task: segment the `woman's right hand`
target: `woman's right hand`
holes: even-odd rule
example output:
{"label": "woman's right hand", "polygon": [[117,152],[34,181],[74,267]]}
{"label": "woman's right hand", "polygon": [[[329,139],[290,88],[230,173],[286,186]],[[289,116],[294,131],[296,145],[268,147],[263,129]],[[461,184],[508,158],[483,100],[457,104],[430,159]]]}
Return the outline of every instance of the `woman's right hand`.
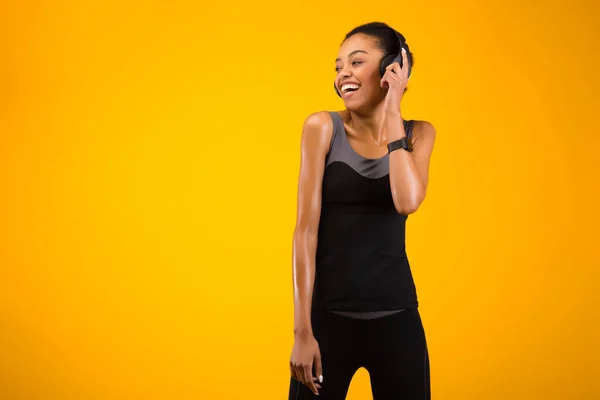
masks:
{"label": "woman's right hand", "polygon": [[[296,336],[293,347],[290,362],[290,368],[292,377],[306,385],[315,395],[319,395],[318,391],[321,387],[317,381],[323,383],[321,356],[319,346],[313,335],[305,335],[303,336]],[[315,377],[313,374],[313,365],[315,369]]]}

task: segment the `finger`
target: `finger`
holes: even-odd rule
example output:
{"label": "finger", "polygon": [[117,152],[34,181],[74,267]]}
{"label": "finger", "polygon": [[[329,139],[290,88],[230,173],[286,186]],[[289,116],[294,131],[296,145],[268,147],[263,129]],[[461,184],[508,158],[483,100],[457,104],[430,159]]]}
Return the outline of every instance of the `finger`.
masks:
{"label": "finger", "polygon": [[294,363],[290,363],[290,369],[291,375],[294,379],[299,380],[298,374],[296,369],[293,364]]}
{"label": "finger", "polygon": [[304,370],[302,366],[300,365],[296,365],[295,367],[297,378],[301,383],[305,384]]}
{"label": "finger", "polygon": [[307,365],[303,367],[303,371],[304,379],[305,377],[304,383],[312,392],[316,394],[317,387],[316,389],[315,384],[313,381],[312,366],[313,365]]}
{"label": "finger", "polygon": [[403,62],[402,71],[405,78],[408,78],[408,59],[406,50],[403,47],[402,50],[402,58]]}
{"label": "finger", "polygon": [[396,61],[391,63],[386,67],[386,71],[395,70],[400,70],[401,68],[401,67],[398,61]]}
{"label": "finger", "polygon": [[304,375],[306,378],[305,384],[308,386],[311,391],[317,395],[318,395],[318,391],[313,380],[312,369],[312,365],[308,365],[304,367]]}
{"label": "finger", "polygon": [[391,87],[399,83],[399,76],[393,72],[389,71],[384,74],[382,81],[384,81],[387,83],[387,87]]}
{"label": "finger", "polygon": [[401,68],[398,62],[393,62],[395,63],[392,63],[386,67],[386,72],[388,72],[390,71],[396,74],[400,71],[401,71]]}
{"label": "finger", "polygon": [[319,381],[321,384],[323,381],[323,374],[322,361],[320,352],[318,352],[315,357],[314,364],[315,362],[315,371],[316,377]]}
{"label": "finger", "polygon": [[303,369],[301,365],[297,364],[296,366],[295,364],[295,369],[298,382],[299,381],[304,384],[304,380]]}
{"label": "finger", "polygon": [[[400,69],[397,70],[399,71],[395,71],[393,70],[389,72],[389,78],[388,82],[390,83],[399,81],[401,77],[400,78],[399,72],[400,74]],[[399,68],[398,66],[397,68]]]}
{"label": "finger", "polygon": [[313,381],[315,385],[315,386],[317,389],[321,389],[321,385],[318,382],[318,377],[313,377]]}
{"label": "finger", "polygon": [[386,82],[388,83],[388,86],[392,82],[397,79],[397,75],[390,70],[387,70],[384,74],[381,80],[381,83]]}

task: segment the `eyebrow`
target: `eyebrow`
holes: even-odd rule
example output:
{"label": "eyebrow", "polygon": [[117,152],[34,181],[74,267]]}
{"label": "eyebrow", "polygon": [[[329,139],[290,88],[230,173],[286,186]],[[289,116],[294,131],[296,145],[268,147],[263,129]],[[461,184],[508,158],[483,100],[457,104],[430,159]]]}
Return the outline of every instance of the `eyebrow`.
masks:
{"label": "eyebrow", "polygon": [[[356,50],[349,53],[348,57],[349,57],[355,54],[360,52],[361,53],[362,53],[368,54],[368,52],[364,50]],[[342,60],[340,59],[342,58],[337,57],[335,61],[337,62]]]}

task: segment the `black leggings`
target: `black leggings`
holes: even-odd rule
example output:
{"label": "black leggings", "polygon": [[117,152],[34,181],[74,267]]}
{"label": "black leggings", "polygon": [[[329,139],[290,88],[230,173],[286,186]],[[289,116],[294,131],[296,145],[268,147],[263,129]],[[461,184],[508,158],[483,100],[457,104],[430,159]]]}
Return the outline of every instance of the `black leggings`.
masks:
{"label": "black leggings", "polygon": [[320,385],[319,396],[315,396],[308,387],[291,377],[289,400],[319,399],[324,400],[345,400],[352,377],[359,368],[364,367],[369,373],[372,391],[374,400],[430,400],[430,382],[429,359],[425,335],[420,315],[417,309],[408,309],[389,316],[373,319],[357,319],[339,315],[330,312],[313,310],[312,317],[312,330],[321,350],[323,373],[323,381]]}

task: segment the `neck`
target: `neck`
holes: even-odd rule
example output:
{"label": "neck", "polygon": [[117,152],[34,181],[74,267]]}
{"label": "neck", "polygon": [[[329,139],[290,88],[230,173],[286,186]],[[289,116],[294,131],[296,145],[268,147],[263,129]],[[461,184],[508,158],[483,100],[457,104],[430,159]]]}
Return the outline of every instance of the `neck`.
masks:
{"label": "neck", "polygon": [[386,123],[386,115],[383,102],[381,102],[373,109],[366,111],[359,110],[355,111],[349,111],[350,120],[349,124],[358,134],[372,137],[373,140],[378,143],[385,142],[387,138],[385,121]]}

